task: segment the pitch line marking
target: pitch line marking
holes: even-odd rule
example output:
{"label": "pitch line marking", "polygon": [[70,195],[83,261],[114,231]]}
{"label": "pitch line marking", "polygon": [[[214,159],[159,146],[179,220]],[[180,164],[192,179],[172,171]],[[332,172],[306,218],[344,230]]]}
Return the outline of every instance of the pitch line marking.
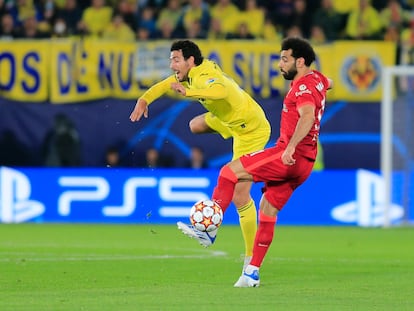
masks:
{"label": "pitch line marking", "polygon": [[0,257],[0,262],[18,262],[22,260],[26,262],[38,262],[77,261],[112,261],[121,260],[125,261],[132,260],[153,260],[176,259],[207,259],[212,258],[227,257],[227,253],[223,251],[212,251],[207,254],[189,255],[171,255],[167,254],[161,255],[130,255],[126,256],[118,255],[104,255],[106,256],[98,255],[74,255],[66,257],[65,256],[59,257],[34,257],[30,258],[28,253],[13,253],[14,256],[20,256],[25,258],[7,258],[8,253],[3,253],[1,259]]}

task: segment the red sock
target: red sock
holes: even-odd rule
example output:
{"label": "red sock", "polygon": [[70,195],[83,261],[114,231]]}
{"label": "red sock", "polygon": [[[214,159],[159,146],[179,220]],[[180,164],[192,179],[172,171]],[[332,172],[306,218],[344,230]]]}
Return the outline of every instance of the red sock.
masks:
{"label": "red sock", "polygon": [[234,173],[227,165],[221,169],[218,177],[217,184],[212,195],[212,199],[218,203],[222,209],[224,213],[230,204],[232,200],[235,186],[238,180],[237,176]]}
{"label": "red sock", "polygon": [[260,267],[267,252],[273,240],[274,230],[277,217],[273,217],[265,215],[262,211],[259,211],[259,221],[258,230],[256,234],[253,251],[253,256],[250,264],[257,267]]}

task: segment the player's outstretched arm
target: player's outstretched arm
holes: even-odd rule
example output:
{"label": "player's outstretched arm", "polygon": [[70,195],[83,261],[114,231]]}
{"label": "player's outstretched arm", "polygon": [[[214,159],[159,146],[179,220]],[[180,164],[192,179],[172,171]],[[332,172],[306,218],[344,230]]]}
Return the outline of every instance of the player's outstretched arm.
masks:
{"label": "player's outstretched arm", "polygon": [[148,107],[147,103],[144,99],[140,98],[137,101],[135,106],[131,114],[130,115],[130,120],[133,122],[139,121],[143,115],[146,119],[148,116]]}

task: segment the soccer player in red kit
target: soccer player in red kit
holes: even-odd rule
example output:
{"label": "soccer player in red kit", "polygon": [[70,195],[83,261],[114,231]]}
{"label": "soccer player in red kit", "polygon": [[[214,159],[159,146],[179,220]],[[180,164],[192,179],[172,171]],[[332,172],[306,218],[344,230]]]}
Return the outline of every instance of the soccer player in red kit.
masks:
{"label": "soccer player in red kit", "polygon": [[321,119],[325,107],[326,93],[331,86],[332,81],[319,72],[310,68],[316,57],[313,48],[305,39],[294,37],[283,39],[281,46],[281,55],[279,66],[281,73],[286,80],[292,80],[289,91],[285,97],[281,114],[280,135],[275,145],[272,147],[245,155],[223,166],[220,172],[212,197],[221,207],[225,212],[231,201],[235,185],[240,182],[252,181],[257,182],[264,182],[263,193],[260,203],[258,231],[256,233],[252,259],[239,279],[233,286],[238,287],[256,287],[260,285],[259,269],[272,242],[278,213],[284,206],[296,188],[300,186],[309,176],[313,168],[317,153],[317,144]]}

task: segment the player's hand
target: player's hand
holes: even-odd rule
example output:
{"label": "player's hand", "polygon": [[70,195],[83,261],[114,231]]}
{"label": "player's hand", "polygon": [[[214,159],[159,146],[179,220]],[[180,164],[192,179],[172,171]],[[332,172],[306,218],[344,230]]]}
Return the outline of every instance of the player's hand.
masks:
{"label": "player's hand", "polygon": [[295,149],[294,147],[290,147],[288,146],[283,153],[281,157],[283,164],[286,165],[290,166],[294,165],[296,161],[293,157],[294,151],[295,153]]}
{"label": "player's hand", "polygon": [[184,95],[182,96],[186,96],[186,89],[182,84],[178,82],[173,82],[175,83],[171,83],[171,89],[178,93],[179,94]]}
{"label": "player's hand", "polygon": [[141,99],[138,99],[134,108],[134,109],[130,115],[129,119],[133,122],[139,121],[143,115],[146,118],[148,118],[148,106],[145,100]]}

